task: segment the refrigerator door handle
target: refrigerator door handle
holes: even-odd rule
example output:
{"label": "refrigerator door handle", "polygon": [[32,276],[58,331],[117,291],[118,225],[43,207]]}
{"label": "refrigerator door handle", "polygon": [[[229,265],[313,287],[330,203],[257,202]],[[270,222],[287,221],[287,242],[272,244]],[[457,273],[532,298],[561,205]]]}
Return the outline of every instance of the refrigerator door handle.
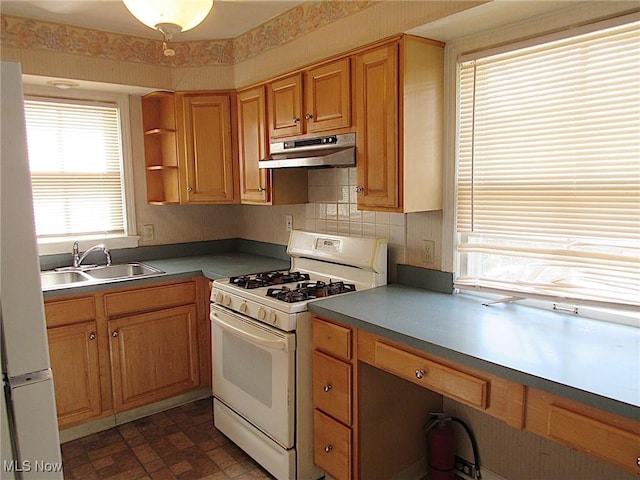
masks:
{"label": "refrigerator door handle", "polygon": [[7,382],[10,388],[12,389],[28,385],[51,380],[53,379],[51,368],[29,373],[7,378]]}

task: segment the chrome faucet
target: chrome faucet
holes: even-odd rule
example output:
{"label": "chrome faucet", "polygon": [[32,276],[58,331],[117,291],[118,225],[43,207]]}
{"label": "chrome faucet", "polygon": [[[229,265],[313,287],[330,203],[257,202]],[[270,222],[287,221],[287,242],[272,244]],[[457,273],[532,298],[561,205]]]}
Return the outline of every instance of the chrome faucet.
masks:
{"label": "chrome faucet", "polygon": [[75,241],[73,245],[72,253],[73,265],[74,268],[79,268],[82,262],[86,257],[90,253],[97,250],[102,250],[105,255],[106,259],[106,266],[110,266],[112,261],[110,252],[104,244],[100,244],[93,246],[87,250],[80,256],[79,251],[79,242]]}

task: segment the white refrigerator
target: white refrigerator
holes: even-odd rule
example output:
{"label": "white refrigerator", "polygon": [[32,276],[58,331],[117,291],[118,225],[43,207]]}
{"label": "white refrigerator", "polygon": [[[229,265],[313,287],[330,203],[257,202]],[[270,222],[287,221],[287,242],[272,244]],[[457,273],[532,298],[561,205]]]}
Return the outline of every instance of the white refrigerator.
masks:
{"label": "white refrigerator", "polygon": [[53,382],[50,366],[43,301],[40,284],[38,253],[36,244],[25,126],[21,71],[19,63],[2,61],[0,67],[1,114],[0,132],[0,348],[3,382],[0,416],[0,479],[63,479]]}

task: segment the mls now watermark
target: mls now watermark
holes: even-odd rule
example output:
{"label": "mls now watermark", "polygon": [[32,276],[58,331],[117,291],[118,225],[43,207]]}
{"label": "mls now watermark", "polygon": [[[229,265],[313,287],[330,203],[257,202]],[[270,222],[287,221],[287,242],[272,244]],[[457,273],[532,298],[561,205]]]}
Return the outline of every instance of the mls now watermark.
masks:
{"label": "mls now watermark", "polygon": [[14,460],[9,461],[5,460],[3,463],[3,471],[8,472],[30,473],[31,472],[43,472],[47,473],[58,472],[63,472],[62,462],[33,461],[27,460],[22,461]]}

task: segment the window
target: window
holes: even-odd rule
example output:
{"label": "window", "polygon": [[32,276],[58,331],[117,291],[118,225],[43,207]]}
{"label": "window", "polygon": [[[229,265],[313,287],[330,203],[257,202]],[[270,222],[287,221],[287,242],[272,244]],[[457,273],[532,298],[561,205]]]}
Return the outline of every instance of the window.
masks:
{"label": "window", "polygon": [[80,239],[104,240],[126,237],[129,233],[123,149],[121,107],[118,102],[106,101],[94,101],[26,96],[25,101],[25,112],[33,193],[36,233],[40,244],[63,242],[65,251],[69,250],[70,241]]}
{"label": "window", "polygon": [[596,28],[570,37],[541,42],[534,46],[459,59],[457,170],[458,287],[496,292],[521,297],[537,297],[572,303],[611,307],[636,308],[640,303],[640,22]]}

